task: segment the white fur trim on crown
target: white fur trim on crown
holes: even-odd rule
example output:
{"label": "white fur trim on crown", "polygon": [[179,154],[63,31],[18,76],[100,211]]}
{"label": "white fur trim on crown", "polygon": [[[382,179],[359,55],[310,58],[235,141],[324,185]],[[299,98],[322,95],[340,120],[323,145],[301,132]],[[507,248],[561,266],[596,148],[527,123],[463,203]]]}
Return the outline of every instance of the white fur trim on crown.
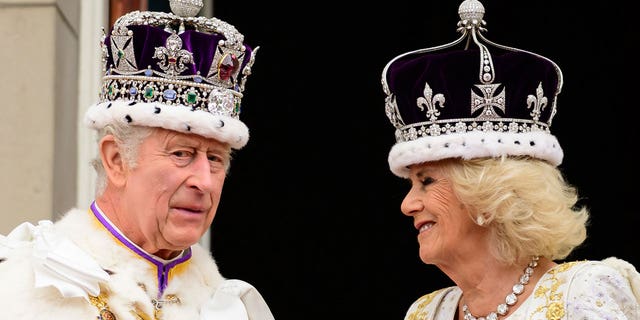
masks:
{"label": "white fur trim on crown", "polygon": [[223,115],[218,115],[202,110],[193,111],[189,108],[181,105],[169,105],[156,102],[131,104],[133,101],[117,100],[95,104],[89,107],[85,115],[84,121],[87,126],[94,129],[100,129],[113,122],[129,123],[135,125],[158,127],[185,133],[191,133],[218,140],[228,144],[234,149],[240,149],[247,144],[249,136],[249,131],[246,125],[238,119]]}
{"label": "white fur trim on crown", "polygon": [[516,156],[525,155],[545,160],[556,166],[562,162],[563,152],[556,137],[543,131],[520,133],[471,131],[471,132],[449,134],[445,135],[424,137],[410,141],[396,143],[392,148],[389,154],[388,159],[391,171],[399,177],[408,178],[409,174],[408,166],[419,163],[439,160],[449,158],[459,158],[468,159],[484,157],[496,157],[504,155],[511,155]]}

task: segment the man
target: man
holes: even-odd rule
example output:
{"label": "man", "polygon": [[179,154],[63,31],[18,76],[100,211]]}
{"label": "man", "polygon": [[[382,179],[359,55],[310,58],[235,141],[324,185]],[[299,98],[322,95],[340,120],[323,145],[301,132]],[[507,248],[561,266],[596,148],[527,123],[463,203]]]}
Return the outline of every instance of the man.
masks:
{"label": "man", "polygon": [[209,252],[196,243],[210,226],[215,215],[233,150],[241,149],[248,141],[248,128],[239,120],[241,96],[257,51],[243,44],[243,36],[232,26],[215,18],[194,17],[201,8],[188,1],[172,1],[173,14],[157,12],[132,12],[119,18],[102,44],[105,74],[99,103],[90,107],[85,116],[85,123],[98,131],[98,157],[93,163],[98,173],[96,199],[87,210],[73,209],[57,222],[42,221],[36,226],[25,222],[0,241],[0,308],[3,319],[100,319],[104,320],[173,319],[234,319],[271,320],[274,316],[256,288],[241,280],[224,279]]}

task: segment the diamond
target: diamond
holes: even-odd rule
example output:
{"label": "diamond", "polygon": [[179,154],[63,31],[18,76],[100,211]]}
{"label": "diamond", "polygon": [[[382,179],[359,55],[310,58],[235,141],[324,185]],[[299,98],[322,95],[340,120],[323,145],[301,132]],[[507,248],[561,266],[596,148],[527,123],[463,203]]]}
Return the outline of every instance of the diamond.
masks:
{"label": "diamond", "polygon": [[519,283],[517,284],[515,284],[512,289],[514,294],[518,295],[522,293],[524,289],[524,285]]}
{"label": "diamond", "polygon": [[508,310],[508,306],[507,305],[503,303],[504,304],[500,304],[497,308],[497,313],[501,315],[505,315],[506,314]]}

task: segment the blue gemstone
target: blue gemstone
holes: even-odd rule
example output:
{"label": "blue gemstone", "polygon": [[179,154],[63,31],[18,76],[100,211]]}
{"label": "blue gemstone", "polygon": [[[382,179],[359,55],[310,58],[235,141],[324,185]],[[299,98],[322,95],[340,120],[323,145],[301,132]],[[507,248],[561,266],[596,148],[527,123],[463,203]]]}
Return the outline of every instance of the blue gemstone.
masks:
{"label": "blue gemstone", "polygon": [[135,95],[139,92],[138,91],[136,87],[131,87],[129,90],[130,95]]}
{"label": "blue gemstone", "polygon": [[175,100],[177,95],[176,91],[171,89],[168,89],[163,92],[163,97],[168,100]]}
{"label": "blue gemstone", "polygon": [[201,83],[203,80],[201,76],[196,76],[193,78],[194,82],[199,83]]}
{"label": "blue gemstone", "polygon": [[152,74],[152,70],[150,69],[146,69],[144,73],[146,77],[147,76],[151,76]]}

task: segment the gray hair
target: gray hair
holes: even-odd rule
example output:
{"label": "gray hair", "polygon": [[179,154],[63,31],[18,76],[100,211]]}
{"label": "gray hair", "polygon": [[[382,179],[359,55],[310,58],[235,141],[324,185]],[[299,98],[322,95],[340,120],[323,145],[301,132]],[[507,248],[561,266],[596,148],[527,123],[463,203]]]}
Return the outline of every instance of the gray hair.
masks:
{"label": "gray hair", "polygon": [[[138,150],[140,145],[152,132],[158,128],[153,127],[129,125],[121,123],[112,123],[99,130],[97,137],[97,142],[107,135],[113,135],[119,147],[123,161],[131,168],[135,168],[137,165]],[[99,155],[90,162],[97,173],[95,191],[96,196],[101,195],[105,190],[107,182],[106,172]],[[229,172],[233,149],[229,149],[229,161],[225,161],[225,172]]]}
{"label": "gray hair", "polygon": [[[97,140],[98,142],[107,135],[113,135],[120,148],[123,161],[129,166],[134,169],[137,164],[137,156],[138,148],[143,141],[150,135],[155,128],[143,126],[135,126],[119,123],[114,123],[106,126],[98,131]],[[95,190],[96,196],[100,195],[104,192],[107,182],[106,173],[100,157],[99,155],[90,162],[97,173]]]}

